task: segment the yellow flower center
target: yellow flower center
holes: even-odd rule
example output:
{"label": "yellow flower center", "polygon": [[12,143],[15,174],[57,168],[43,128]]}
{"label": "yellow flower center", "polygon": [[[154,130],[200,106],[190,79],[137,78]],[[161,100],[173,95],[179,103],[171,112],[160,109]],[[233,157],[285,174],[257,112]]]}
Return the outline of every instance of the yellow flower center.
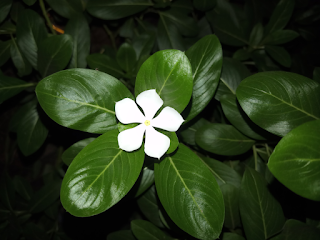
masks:
{"label": "yellow flower center", "polygon": [[150,124],[150,120],[145,120],[144,124],[147,126],[151,125]]}

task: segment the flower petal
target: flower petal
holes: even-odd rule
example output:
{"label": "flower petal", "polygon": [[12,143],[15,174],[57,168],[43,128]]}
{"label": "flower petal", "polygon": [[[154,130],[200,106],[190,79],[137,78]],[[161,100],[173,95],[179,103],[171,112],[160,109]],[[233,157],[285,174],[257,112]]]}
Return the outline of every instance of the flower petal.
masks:
{"label": "flower petal", "polygon": [[157,94],[155,89],[150,89],[152,90],[148,90],[141,93],[136,97],[136,101],[139,106],[143,109],[146,119],[151,120],[163,104],[163,101],[158,94]]}
{"label": "flower petal", "polygon": [[180,114],[174,109],[170,107],[165,107],[158,116],[151,121],[151,126],[163,129],[168,131],[172,131],[173,132],[178,130],[181,125],[184,121],[184,120]]}
{"label": "flower petal", "polygon": [[124,124],[135,123],[143,123],[145,120],[145,118],[142,113],[139,109],[135,102],[132,99],[128,98],[123,99],[123,100],[116,102],[115,106],[115,110],[116,116],[120,122]]}
{"label": "flower petal", "polygon": [[130,129],[128,129],[119,133],[118,138],[118,142],[119,148],[128,152],[131,152],[140,148],[142,144],[144,132],[145,132],[146,126],[143,124],[142,124]]}
{"label": "flower petal", "polygon": [[150,126],[146,128],[146,135],[144,151],[148,156],[160,159],[166,152],[168,149],[170,145],[170,140],[168,137],[161,133],[155,130],[153,127]]}

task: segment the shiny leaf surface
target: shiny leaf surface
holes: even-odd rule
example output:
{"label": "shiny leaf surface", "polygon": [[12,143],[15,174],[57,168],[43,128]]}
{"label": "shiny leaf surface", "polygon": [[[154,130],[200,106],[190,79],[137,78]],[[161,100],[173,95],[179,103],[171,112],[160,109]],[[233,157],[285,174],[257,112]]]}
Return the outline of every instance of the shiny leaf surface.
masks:
{"label": "shiny leaf surface", "polygon": [[125,72],[129,72],[132,71],[136,63],[136,53],[133,47],[128,43],[123,43],[119,48],[117,52],[116,58],[119,65]]}
{"label": "shiny leaf surface", "polygon": [[224,226],[230,229],[234,229],[239,226],[240,226],[241,222],[240,220],[239,203],[239,189],[232,185],[227,184],[223,184],[225,185],[220,186],[220,188],[224,198],[225,208],[225,215]]}
{"label": "shiny leaf surface", "polygon": [[12,38],[12,42],[10,48],[11,57],[14,64],[18,71],[17,73],[19,77],[25,76],[30,74],[32,70],[32,67],[25,57],[17,44],[16,40]]}
{"label": "shiny leaf surface", "polygon": [[196,132],[198,129],[205,125],[210,123],[210,122],[203,118],[200,118],[200,119],[191,125],[186,129],[180,132],[181,140],[190,145],[191,145],[195,146],[196,144],[195,140]]}
{"label": "shiny leaf surface", "polygon": [[138,183],[138,188],[136,194],[135,192],[135,197],[137,197],[139,196],[147,190],[154,182],[154,171],[150,169],[147,166],[143,167],[143,168],[137,181],[136,182],[136,186]]}

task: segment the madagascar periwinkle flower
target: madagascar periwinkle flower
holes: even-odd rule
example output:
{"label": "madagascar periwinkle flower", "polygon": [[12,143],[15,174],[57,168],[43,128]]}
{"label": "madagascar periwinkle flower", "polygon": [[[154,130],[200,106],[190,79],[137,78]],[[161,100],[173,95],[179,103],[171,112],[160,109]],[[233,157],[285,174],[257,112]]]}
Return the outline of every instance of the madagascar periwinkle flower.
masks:
{"label": "madagascar periwinkle flower", "polygon": [[[144,133],[145,135],[145,140],[144,151],[148,156],[160,159],[167,151],[170,145],[170,138],[154,129],[159,128],[167,131],[174,132],[178,130],[184,120],[180,114],[174,109],[167,106],[154,118],[157,112],[163,104],[163,101],[154,89],[142,92],[138,95],[135,103],[132,99],[126,98],[115,103],[115,110],[116,116],[122,124],[139,123],[139,125],[133,128],[125,130],[119,133],[118,140],[119,147],[124,151],[131,152],[140,148],[142,144]],[[144,115],[138,108],[137,104],[142,108]]]}

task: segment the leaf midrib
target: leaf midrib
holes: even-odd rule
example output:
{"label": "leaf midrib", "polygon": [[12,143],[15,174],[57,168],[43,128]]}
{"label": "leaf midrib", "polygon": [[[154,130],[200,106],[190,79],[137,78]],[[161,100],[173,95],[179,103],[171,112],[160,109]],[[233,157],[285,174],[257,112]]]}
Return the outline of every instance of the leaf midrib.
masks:
{"label": "leaf midrib", "polygon": [[225,184],[226,184],[226,181],[225,181],[211,168],[202,158],[198,156],[200,160],[204,163],[207,168],[208,166],[208,168],[213,174],[214,175]]}
{"label": "leaf midrib", "polygon": [[38,83],[26,83],[28,84],[14,85],[10,86],[0,87],[0,91],[7,89],[22,88],[23,88],[36,85]]}

